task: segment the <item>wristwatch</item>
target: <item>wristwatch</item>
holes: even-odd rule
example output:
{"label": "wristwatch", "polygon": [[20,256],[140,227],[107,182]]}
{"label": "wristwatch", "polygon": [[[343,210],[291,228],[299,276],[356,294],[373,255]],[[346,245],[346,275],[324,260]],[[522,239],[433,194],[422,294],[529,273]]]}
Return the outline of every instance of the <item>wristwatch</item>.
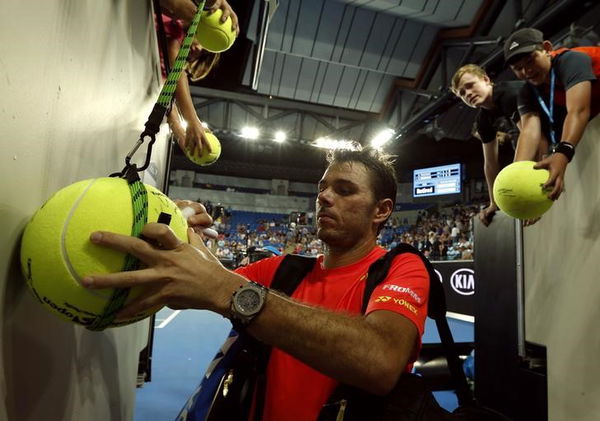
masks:
{"label": "wristwatch", "polygon": [[563,141],[558,143],[553,146],[552,151],[554,153],[561,153],[567,157],[569,163],[570,162],[571,162],[575,152],[575,148],[573,144],[566,142]]}
{"label": "wristwatch", "polygon": [[232,323],[236,330],[245,328],[260,312],[264,306],[268,290],[263,286],[255,282],[249,281],[235,292],[232,297],[230,310]]}

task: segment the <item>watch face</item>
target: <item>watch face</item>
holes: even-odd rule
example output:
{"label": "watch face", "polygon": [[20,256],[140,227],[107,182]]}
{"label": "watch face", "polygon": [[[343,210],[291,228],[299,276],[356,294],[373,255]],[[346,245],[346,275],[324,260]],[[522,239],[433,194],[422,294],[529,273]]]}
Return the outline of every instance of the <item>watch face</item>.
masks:
{"label": "watch face", "polygon": [[260,308],[261,302],[261,297],[259,292],[255,290],[251,289],[244,289],[237,294],[236,301],[236,305],[240,313],[247,315],[251,314]]}

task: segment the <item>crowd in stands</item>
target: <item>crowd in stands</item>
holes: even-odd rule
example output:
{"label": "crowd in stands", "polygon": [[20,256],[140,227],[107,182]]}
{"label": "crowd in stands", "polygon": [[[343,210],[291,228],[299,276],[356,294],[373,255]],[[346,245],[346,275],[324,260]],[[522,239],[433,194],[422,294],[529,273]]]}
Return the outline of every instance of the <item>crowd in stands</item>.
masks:
{"label": "crowd in stands", "polygon": [[[291,215],[260,213],[228,210],[222,206],[204,203],[208,210],[212,213],[219,236],[216,240],[209,240],[209,245],[219,259],[230,262],[232,266],[237,266],[250,248],[261,250],[265,249],[284,254],[291,253],[312,256],[322,253],[322,244],[317,237],[312,213],[295,213]],[[459,205],[439,210],[419,210],[416,219],[409,223],[408,219],[393,216],[388,220],[379,237],[379,244],[389,250],[401,242],[413,245],[432,261],[449,260],[473,260],[473,218],[479,211],[479,205]]]}

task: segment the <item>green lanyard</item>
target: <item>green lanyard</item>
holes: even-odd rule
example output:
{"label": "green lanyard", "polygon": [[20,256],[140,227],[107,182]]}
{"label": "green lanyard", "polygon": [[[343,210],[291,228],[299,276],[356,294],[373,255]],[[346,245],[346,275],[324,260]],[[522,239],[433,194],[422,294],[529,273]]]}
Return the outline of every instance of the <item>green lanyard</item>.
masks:
{"label": "green lanyard", "polygon": [[[188,30],[173,66],[161,91],[158,99],[145,125],[145,129],[134,147],[125,158],[126,166],[120,173],[111,174],[111,177],[120,177],[127,180],[131,196],[133,211],[133,220],[131,232],[131,236],[139,237],[148,220],[148,202],[147,191],[140,179],[138,173],[146,169],[150,162],[152,146],[161,124],[169,108],[176,89],[177,82],[186,63],[188,54],[202,14],[205,2],[203,0],[198,6],[198,10]],[[94,331],[100,331],[113,324],[115,316],[124,305],[129,295],[130,288],[116,288],[113,292],[109,301],[101,314],[87,328]],[[150,137],[145,164],[139,168],[130,163],[131,158],[144,141],[145,137]],[[139,260],[133,256],[127,254],[122,271],[130,271],[139,269]],[[156,17],[161,20],[161,15]],[[168,56],[163,58],[168,61]]]}

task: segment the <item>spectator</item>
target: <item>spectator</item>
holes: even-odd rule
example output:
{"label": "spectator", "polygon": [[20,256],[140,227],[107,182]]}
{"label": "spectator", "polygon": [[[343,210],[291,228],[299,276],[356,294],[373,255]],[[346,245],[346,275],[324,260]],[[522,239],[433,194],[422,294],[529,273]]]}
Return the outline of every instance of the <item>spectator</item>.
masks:
{"label": "spectator", "polygon": [[[544,187],[553,187],[548,196],[554,200],[558,199],[564,187],[564,177],[567,165],[573,157],[576,147],[582,136],[588,121],[600,112],[600,47],[584,47],[554,50],[550,41],[544,40],[542,32],[533,28],[523,28],[511,34],[504,44],[504,58],[518,78],[528,83],[521,90],[518,101],[521,125],[521,130],[515,160],[533,160],[536,156],[536,152],[543,143],[543,133],[552,143],[550,155],[538,162],[535,168],[545,168],[549,170],[550,176]],[[548,128],[544,134],[544,121]]]}

